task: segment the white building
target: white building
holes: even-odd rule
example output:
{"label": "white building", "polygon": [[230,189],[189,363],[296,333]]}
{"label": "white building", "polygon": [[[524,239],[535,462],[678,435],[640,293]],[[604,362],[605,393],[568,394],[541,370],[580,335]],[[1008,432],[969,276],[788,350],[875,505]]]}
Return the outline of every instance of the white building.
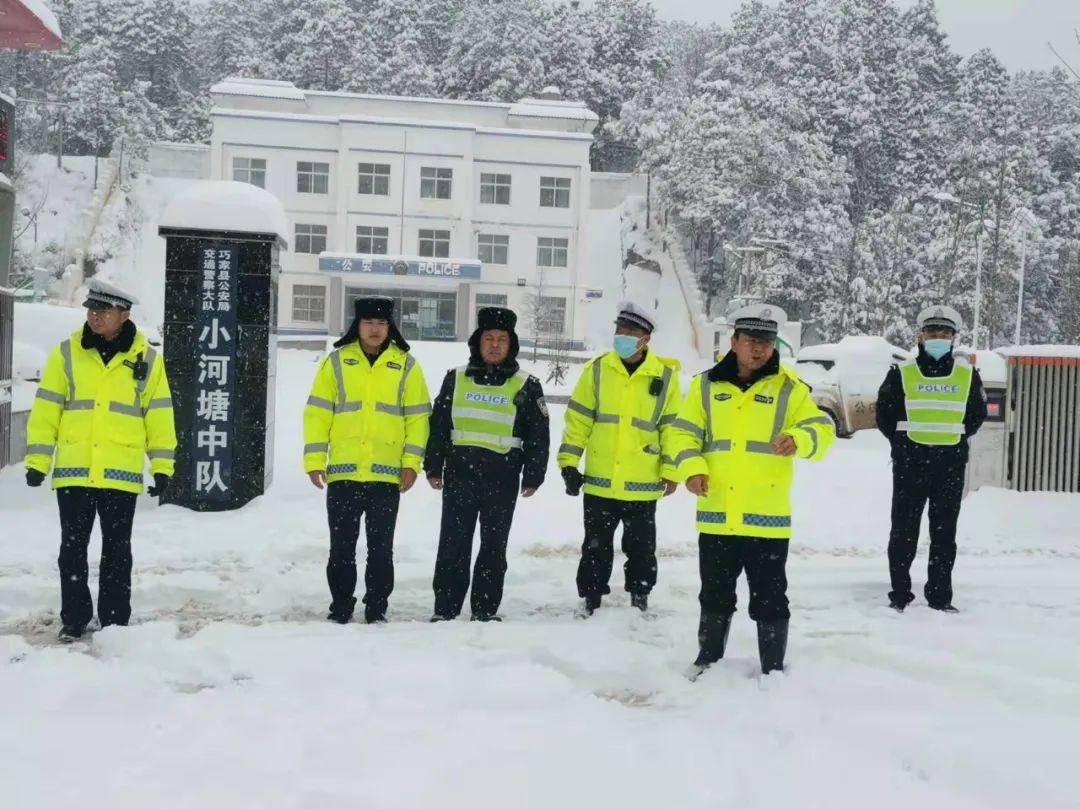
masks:
{"label": "white building", "polygon": [[590,204],[590,148],[598,118],[581,103],[560,101],[556,92],[511,104],[384,96],[302,90],[287,82],[231,78],[213,87],[210,177],[250,182],[273,192],[285,207],[293,234],[293,250],[282,257],[278,319],[280,332],[338,334],[348,322],[354,296],[375,291],[396,298],[399,324],[408,339],[464,339],[474,327],[477,307],[492,304],[509,306],[519,313],[519,332],[528,340],[538,320],[542,338],[559,333],[578,347],[584,339],[585,224]]}

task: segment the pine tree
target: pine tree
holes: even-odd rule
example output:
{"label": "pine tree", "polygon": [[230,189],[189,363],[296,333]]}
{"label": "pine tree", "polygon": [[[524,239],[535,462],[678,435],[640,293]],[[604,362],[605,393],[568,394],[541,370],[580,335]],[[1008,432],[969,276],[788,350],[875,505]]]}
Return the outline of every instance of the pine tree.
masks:
{"label": "pine tree", "polygon": [[448,60],[443,71],[443,91],[452,97],[492,101],[516,101],[525,96],[539,92],[543,88],[544,67],[541,55],[542,47],[535,5],[525,0],[477,0],[466,7],[454,30]]}
{"label": "pine tree", "polygon": [[540,10],[538,20],[541,30],[542,43],[543,85],[557,87],[565,99],[580,100],[585,98],[589,84],[589,59],[592,47],[586,28],[586,17],[581,11],[577,1],[558,2],[551,6]]}

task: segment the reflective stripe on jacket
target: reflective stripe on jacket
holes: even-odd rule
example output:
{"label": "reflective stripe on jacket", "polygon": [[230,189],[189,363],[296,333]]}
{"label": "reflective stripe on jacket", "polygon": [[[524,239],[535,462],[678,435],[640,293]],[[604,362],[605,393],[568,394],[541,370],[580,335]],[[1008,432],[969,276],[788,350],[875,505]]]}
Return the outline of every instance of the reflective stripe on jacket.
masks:
{"label": "reflective stripe on jacket", "polygon": [[403,467],[419,472],[428,437],[431,406],[424,375],[413,357],[391,343],[372,365],[356,341],[331,352],[322,362],[317,372],[304,412],[304,472],[325,470],[329,483],[340,480],[400,482]]}
{"label": "reflective stripe on jacket", "polygon": [[567,407],[563,436],[557,459],[559,467],[577,467],[581,458],[585,456],[584,487],[585,493],[621,500],[657,500],[663,495],[663,479],[674,480],[676,475],[671,452],[671,425],[677,414],[681,400],[677,361],[658,357],[650,351],[631,376],[616,352],[612,351],[587,362]]}
{"label": "reflective stripe on jacket", "polygon": [[[75,486],[142,492],[145,463],[149,458],[151,474],[173,475],[176,443],[172,400],[162,356],[148,343],[143,333],[137,331],[130,350],[117,353],[106,366],[96,348],[82,348],[82,328],[52,351],[43,373],[28,422],[26,466],[46,474],[52,469],[52,488]],[[145,380],[135,380],[132,366],[140,357],[149,366]]]}
{"label": "reflective stripe on jacket", "polygon": [[707,371],[695,377],[674,425],[673,453],[681,481],[696,475],[709,476],[708,496],[698,498],[697,527],[700,533],[788,539],[792,533],[790,493],[795,458],[776,455],[771,444],[780,434],[793,437],[797,449],[795,457],[821,461],[836,437],[832,422],[812,401],[809,388],[789,368],[781,366],[779,372],[762,378],[745,391],[728,381],[711,382]]}

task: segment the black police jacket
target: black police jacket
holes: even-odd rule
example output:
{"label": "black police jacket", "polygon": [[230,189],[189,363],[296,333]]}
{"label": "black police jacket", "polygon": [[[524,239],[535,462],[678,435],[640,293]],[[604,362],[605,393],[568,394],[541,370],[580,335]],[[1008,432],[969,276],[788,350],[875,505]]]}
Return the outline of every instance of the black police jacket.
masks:
{"label": "black police jacket", "polygon": [[[549,455],[550,433],[548,411],[540,381],[531,375],[521,389],[513,431],[514,436],[522,439],[522,449],[514,448],[504,455],[480,447],[454,446],[451,441],[452,420],[451,415],[455,390],[456,370],[450,370],[446,375],[434,403],[430,421],[430,434],[425,455],[424,468],[427,477],[443,477],[449,471],[450,475],[467,474],[479,481],[509,474],[522,474],[521,488],[538,488],[544,481]],[[518,363],[512,359],[497,367],[485,366],[475,355],[465,371],[479,385],[502,386],[518,369]]]}

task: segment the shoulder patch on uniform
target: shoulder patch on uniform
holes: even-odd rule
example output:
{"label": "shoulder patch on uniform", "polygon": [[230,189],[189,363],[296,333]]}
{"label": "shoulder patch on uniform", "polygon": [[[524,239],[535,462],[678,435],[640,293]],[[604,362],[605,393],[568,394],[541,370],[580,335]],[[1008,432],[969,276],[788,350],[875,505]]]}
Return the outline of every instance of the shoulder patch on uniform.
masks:
{"label": "shoulder patch on uniform", "polygon": [[393,369],[397,370],[401,370],[402,366],[398,363],[393,361],[387,361],[387,367]]}
{"label": "shoulder patch on uniform", "polygon": [[732,394],[728,393],[716,393],[713,398],[717,401],[726,401],[732,399]]}
{"label": "shoulder patch on uniform", "polygon": [[344,358],[343,361],[346,365],[354,366],[359,364],[359,360],[355,358]]}
{"label": "shoulder patch on uniform", "polygon": [[546,417],[548,417],[549,413],[545,398],[542,396],[537,399],[537,405],[542,414]]}

